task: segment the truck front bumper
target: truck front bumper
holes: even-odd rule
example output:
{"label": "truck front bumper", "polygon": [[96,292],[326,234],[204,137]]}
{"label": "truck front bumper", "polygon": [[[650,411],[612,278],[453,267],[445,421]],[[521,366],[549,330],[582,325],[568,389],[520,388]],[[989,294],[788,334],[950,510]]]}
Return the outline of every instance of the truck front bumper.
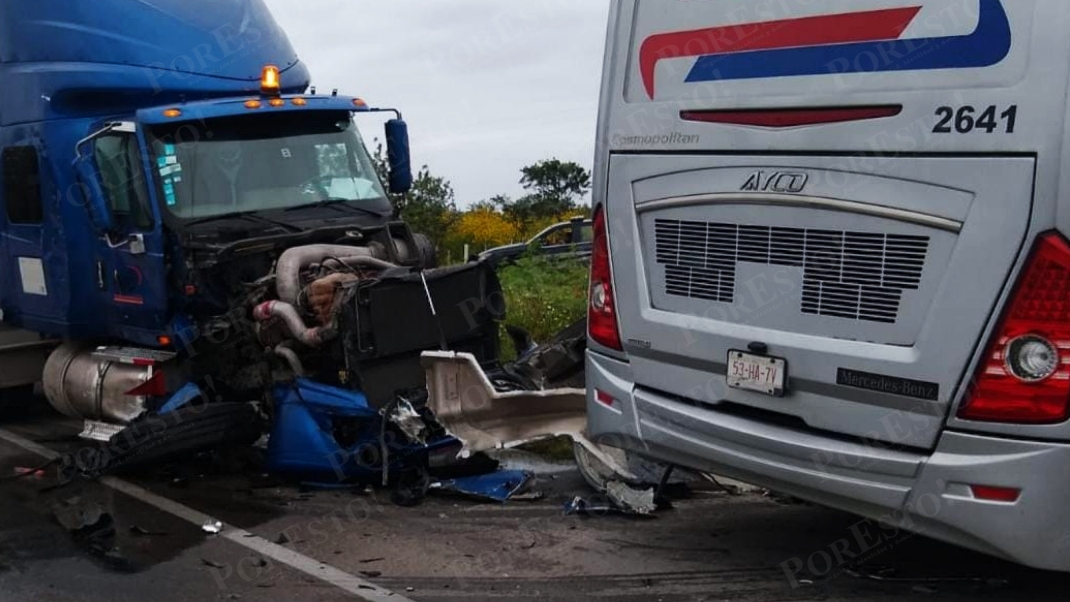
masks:
{"label": "truck front bumper", "polygon": [[[1020,441],[944,431],[933,454],[913,453],[854,442],[719,412],[702,405],[642,388],[634,383],[629,364],[589,351],[587,357],[588,437],[597,442],[630,450],[651,459],[735,478],[978,551],[1037,568],[1070,572],[1070,517],[1064,509],[1070,497],[1070,445]],[[1005,503],[979,500],[972,495],[970,484],[1022,490],[1018,500]]]}

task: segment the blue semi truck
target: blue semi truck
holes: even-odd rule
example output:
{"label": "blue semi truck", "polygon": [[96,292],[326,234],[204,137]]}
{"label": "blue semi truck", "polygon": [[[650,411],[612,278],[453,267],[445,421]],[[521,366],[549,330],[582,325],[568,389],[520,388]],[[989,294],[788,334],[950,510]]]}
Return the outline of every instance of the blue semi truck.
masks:
{"label": "blue semi truck", "polygon": [[[486,300],[499,292],[493,271],[480,265],[437,269],[433,245],[400,220],[389,199],[411,187],[407,127],[396,110],[373,108],[359,98],[314,93],[309,74],[262,0],[33,0],[1,0],[0,13],[0,388],[40,381],[50,403],[62,413],[86,421],[86,436],[109,441],[144,417],[162,415],[199,400],[255,408],[256,418],[275,422],[279,469],[338,469],[338,454],[326,465],[322,456],[354,447],[369,429],[385,429],[373,419],[423,387],[420,351],[448,347],[489,361],[497,357],[497,314]],[[392,112],[384,133],[389,169],[382,179],[354,122],[355,113]],[[239,413],[229,419],[250,422],[253,416]],[[144,443],[136,432],[130,445]]]}

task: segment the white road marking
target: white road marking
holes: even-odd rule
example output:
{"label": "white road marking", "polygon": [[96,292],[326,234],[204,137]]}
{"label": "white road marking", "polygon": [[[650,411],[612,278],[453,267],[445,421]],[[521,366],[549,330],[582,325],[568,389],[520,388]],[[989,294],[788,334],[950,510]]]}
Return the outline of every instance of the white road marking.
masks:
{"label": "white road marking", "polygon": [[[352,594],[360,599],[375,602],[415,602],[410,599],[377,586],[370,582],[238,528],[224,524],[224,529],[218,536],[229,540],[260,555],[267,557]],[[199,527],[212,518],[192,508],[153,493],[129,482],[115,477],[106,476],[99,479],[101,483],[151,506],[175,516]],[[4,429],[0,429],[1,439],[51,461],[61,456],[56,452]]]}

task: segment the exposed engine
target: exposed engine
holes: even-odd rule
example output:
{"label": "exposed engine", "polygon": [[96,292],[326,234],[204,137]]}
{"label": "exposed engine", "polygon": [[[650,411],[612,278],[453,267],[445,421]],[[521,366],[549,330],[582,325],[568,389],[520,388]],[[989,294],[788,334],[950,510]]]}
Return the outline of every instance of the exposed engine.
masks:
{"label": "exposed engine", "polygon": [[316,245],[290,249],[280,257],[276,271],[277,298],[257,304],[253,310],[259,341],[295,375],[308,376],[320,382],[361,390],[377,408],[392,402],[399,393],[422,387],[424,375],[419,359],[421,351],[443,348],[469,352],[486,362],[497,358],[497,321],[503,317],[500,286],[491,267],[476,263],[447,268],[402,267],[375,256],[372,248]]}
{"label": "exposed engine", "polygon": [[192,262],[185,277],[200,294],[189,302],[194,314],[208,315],[188,333],[179,333],[177,356],[160,358],[155,369],[123,364],[94,345],[64,346],[50,361],[44,384],[53,407],[70,416],[125,424],[151,407],[153,395],[174,390],[186,382],[199,382],[218,401],[261,401],[274,383],[300,377],[364,393],[376,408],[391,403],[402,392],[424,388],[420,352],[443,348],[472,353],[483,362],[497,360],[498,322],[504,314],[500,286],[492,268],[478,263],[436,269],[433,248],[424,236],[411,236],[391,237],[294,246],[274,251],[247,252],[241,249],[207,255],[211,261]]}
{"label": "exposed engine", "polygon": [[435,261],[433,246],[426,237],[412,234],[403,223],[368,232],[349,229],[301,237],[246,239],[187,248],[184,273],[178,274],[177,287],[193,287],[198,293],[188,301],[190,313],[199,318],[191,333],[178,336],[189,359],[183,379],[203,383],[224,399],[260,400],[276,379],[300,375],[311,377],[330,372],[337,383],[339,362],[336,294],[375,280],[376,275],[388,269],[432,267]]}

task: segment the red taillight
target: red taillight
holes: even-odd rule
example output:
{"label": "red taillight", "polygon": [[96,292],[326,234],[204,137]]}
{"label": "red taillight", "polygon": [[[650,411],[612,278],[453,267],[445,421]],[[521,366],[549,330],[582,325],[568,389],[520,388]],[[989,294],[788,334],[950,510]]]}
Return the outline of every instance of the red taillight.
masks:
{"label": "red taillight", "polygon": [[1070,245],[1060,234],[1050,233],[1041,236],[1017,285],[1001,323],[989,344],[967,401],[959,411],[959,417],[967,420],[1027,424],[1050,424],[1064,422],[1070,415],[1070,291]]}
{"label": "red taillight", "polygon": [[618,327],[615,306],[604,206],[600,205],[595,210],[593,220],[594,237],[592,246],[591,275],[589,297],[588,326],[590,337],[596,342],[608,348],[623,351]]}

